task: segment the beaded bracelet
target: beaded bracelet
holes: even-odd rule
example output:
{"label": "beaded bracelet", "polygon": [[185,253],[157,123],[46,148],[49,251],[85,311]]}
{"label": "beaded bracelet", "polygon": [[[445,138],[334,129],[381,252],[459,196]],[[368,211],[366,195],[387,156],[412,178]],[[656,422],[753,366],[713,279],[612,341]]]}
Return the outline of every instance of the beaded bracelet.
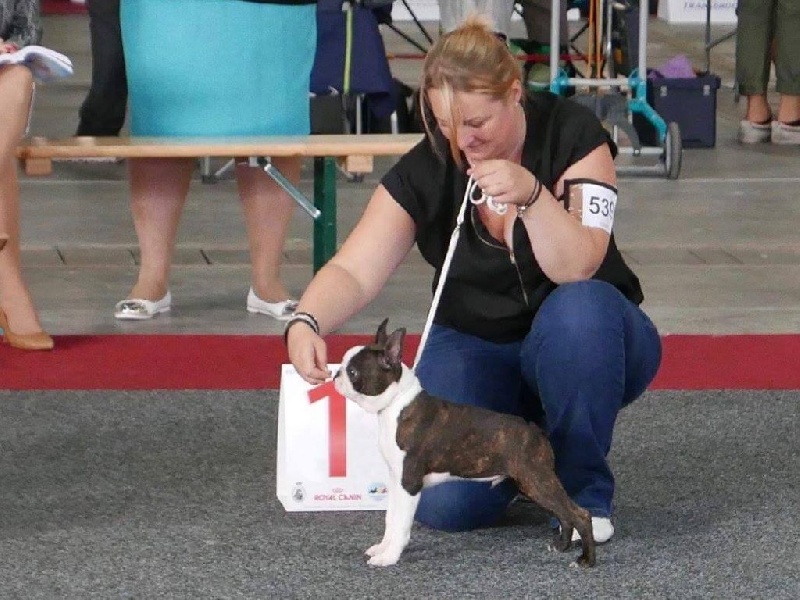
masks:
{"label": "beaded bracelet", "polygon": [[536,177],[534,188],[530,195],[524,204],[520,205],[517,205],[517,217],[522,218],[525,213],[539,198],[543,189],[543,185],[540,180]]}
{"label": "beaded bracelet", "polygon": [[290,328],[294,325],[300,322],[304,323],[310,327],[318,336],[320,332],[320,329],[317,321],[315,317],[309,313],[305,312],[295,312],[290,318],[285,325],[284,334],[284,342],[288,344],[288,333]]}

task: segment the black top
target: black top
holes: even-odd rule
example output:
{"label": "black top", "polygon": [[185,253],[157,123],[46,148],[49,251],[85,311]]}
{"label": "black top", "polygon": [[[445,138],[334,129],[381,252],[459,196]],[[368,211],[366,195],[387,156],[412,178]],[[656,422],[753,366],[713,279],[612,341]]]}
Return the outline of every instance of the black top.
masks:
{"label": "black top", "polygon": [[[513,226],[513,257],[506,245],[490,235],[477,214],[477,207],[469,205],[434,321],[438,324],[497,343],[503,343],[520,340],[529,332],[534,315],[545,298],[556,286],[544,273],[534,257],[527,231],[518,218]],[[437,130],[434,145],[426,138],[405,155],[386,173],[381,182],[396,201],[409,213],[416,225],[416,243],[425,260],[437,270],[433,285],[435,289],[468,181],[467,174],[456,166],[444,137]],[[528,94],[526,100],[527,132],[523,148],[522,165],[528,169],[552,192],[555,183],[567,168],[605,143],[616,156],[616,147],[597,117],[587,108],[548,92]],[[617,248],[612,234],[607,253],[594,278],[611,283],[633,302],[640,304],[643,298],[638,278],[627,266]]]}

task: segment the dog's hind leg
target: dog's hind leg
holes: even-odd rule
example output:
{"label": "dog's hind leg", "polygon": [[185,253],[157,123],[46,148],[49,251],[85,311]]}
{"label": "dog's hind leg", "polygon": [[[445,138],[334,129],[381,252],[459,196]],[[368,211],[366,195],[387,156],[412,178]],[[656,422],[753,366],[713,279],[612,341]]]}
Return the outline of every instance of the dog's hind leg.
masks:
{"label": "dog's hind leg", "polygon": [[596,558],[595,551],[595,545],[592,529],[591,518],[588,511],[576,505],[567,494],[554,472],[540,469],[527,471],[524,476],[515,479],[521,492],[557,518],[561,525],[561,532],[554,537],[552,544],[552,548],[562,553],[570,548],[573,528],[577,529],[582,539],[582,553],[576,562],[579,566],[589,567],[594,566]]}

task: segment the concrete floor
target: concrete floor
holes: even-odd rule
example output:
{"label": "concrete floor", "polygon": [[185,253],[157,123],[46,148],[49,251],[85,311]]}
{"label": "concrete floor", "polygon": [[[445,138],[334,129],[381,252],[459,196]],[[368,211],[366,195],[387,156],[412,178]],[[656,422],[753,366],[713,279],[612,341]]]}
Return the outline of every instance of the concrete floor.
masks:
{"label": "concrete floor", "polygon": [[[800,331],[800,241],[796,230],[799,219],[800,147],[739,146],[734,139],[742,106],[733,102],[734,43],[730,40],[713,49],[711,67],[723,83],[717,97],[717,148],[685,150],[680,179],[625,177],[620,181],[620,202],[615,225],[618,244],[642,280],[646,296],[645,307],[663,333],[791,333]],[[46,329],[53,334],[123,333],[182,333],[275,334],[283,331],[280,322],[244,311],[249,277],[244,228],[233,182],[194,183],[183,219],[172,281],[173,313],[142,323],[117,322],[112,315],[114,303],[125,296],[135,277],[136,240],[128,207],[125,165],[59,163],[52,178],[22,178],[24,259],[25,272]],[[78,108],[88,87],[90,67],[87,19],[80,16],[45,17],[45,44],[68,54],[76,65],[75,77],[39,88],[30,134],[57,137],[74,133]],[[347,332],[372,332],[381,319],[388,315],[394,324],[421,332],[430,301],[430,269],[412,254],[376,301],[341,329]],[[705,65],[704,25],[668,25],[653,18],[649,26],[648,65],[655,66],[677,53],[687,53],[699,69]],[[311,278],[311,221],[298,209],[286,246],[285,280],[297,295]],[[390,161],[384,159],[364,182],[339,181],[339,232],[341,241],[357,220],[373,188]],[[394,60],[391,68],[396,77],[413,84],[419,72],[419,60]],[[389,52],[414,52],[413,48],[388,29],[384,35]],[[305,166],[302,189],[311,195],[311,164]],[[721,26],[711,29],[715,37],[731,29]],[[416,38],[414,28],[403,25]],[[426,23],[431,33],[437,25]]]}

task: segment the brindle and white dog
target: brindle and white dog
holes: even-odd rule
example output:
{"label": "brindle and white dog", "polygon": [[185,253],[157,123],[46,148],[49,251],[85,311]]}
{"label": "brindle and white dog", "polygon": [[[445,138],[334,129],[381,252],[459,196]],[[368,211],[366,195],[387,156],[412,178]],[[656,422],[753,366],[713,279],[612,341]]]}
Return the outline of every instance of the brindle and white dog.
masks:
{"label": "brindle and white dog", "polygon": [[409,541],[414,516],[422,488],[453,479],[471,479],[498,483],[507,477],[514,480],[521,492],[557,517],[561,524],[561,532],[555,535],[552,548],[561,552],[569,549],[574,527],[582,537],[582,553],[577,560],[577,565],[589,567],[595,565],[595,546],[590,515],[571,500],[555,474],[553,453],[547,438],[537,426],[519,417],[507,415],[472,406],[454,404],[426,393],[412,370],[401,362],[405,328],[386,335],[387,318],[380,326],[373,344],[349,349],[335,378],[335,389],[367,411],[378,415],[380,448],[390,472],[385,532],[382,541],[366,550],[370,565],[385,566],[395,564]]}

